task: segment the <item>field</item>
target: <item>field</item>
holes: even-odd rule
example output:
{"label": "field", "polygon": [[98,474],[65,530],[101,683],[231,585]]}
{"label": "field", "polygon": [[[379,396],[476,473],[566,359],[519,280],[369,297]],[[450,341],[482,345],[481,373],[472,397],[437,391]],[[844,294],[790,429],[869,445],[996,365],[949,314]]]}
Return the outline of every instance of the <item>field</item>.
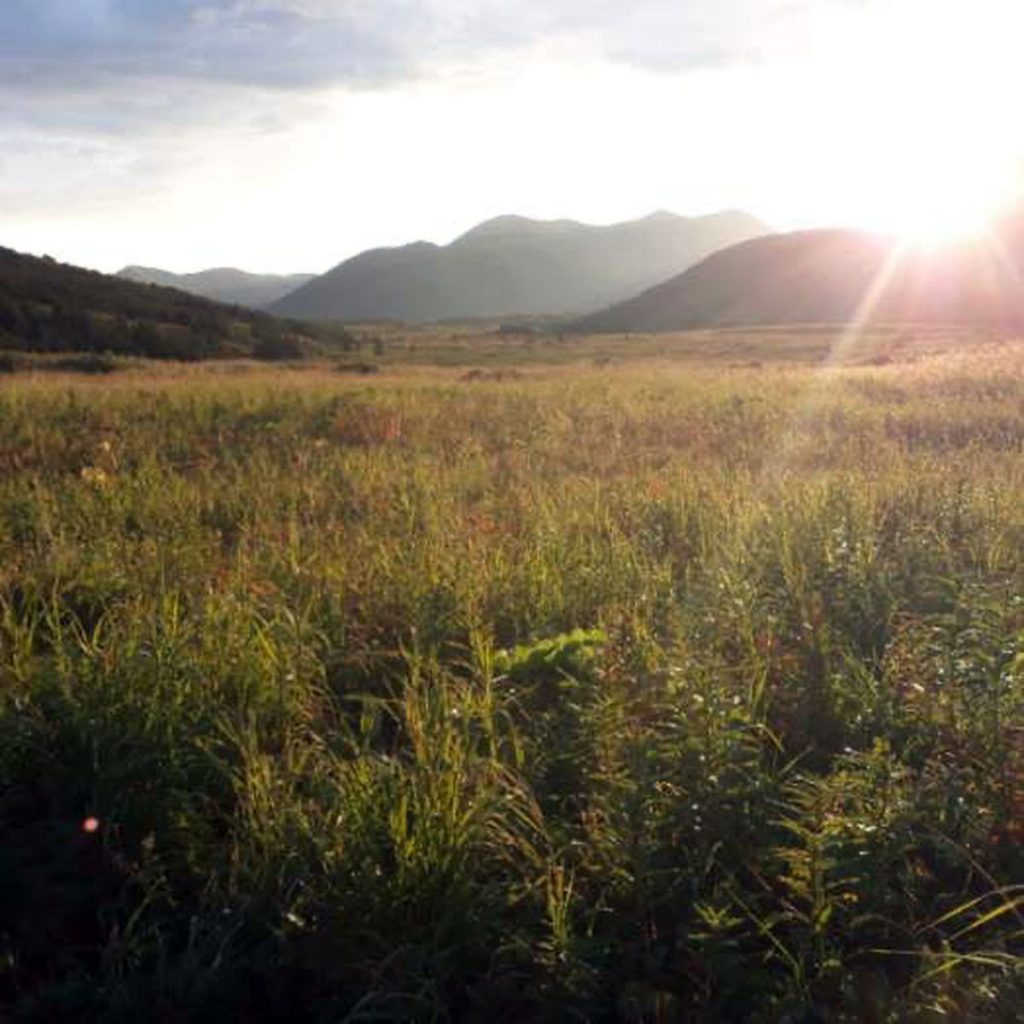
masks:
{"label": "field", "polygon": [[296,367],[134,365],[100,379],[61,373],[10,375],[0,388],[0,1019],[18,1021],[791,1021],[1020,1021],[1024,972],[1024,343],[884,331],[823,361],[835,337],[809,331],[668,338],[468,341],[456,330],[404,335],[396,329],[376,341],[379,365]]}

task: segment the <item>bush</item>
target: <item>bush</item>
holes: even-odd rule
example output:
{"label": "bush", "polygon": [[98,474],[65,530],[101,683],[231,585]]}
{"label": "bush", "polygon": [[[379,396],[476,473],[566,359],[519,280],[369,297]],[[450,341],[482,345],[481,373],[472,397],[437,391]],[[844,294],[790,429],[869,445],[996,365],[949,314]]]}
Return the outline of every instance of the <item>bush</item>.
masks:
{"label": "bush", "polygon": [[257,341],[252,350],[253,358],[264,361],[280,361],[299,360],[305,357],[305,351],[302,344],[296,337],[289,335],[264,337]]}

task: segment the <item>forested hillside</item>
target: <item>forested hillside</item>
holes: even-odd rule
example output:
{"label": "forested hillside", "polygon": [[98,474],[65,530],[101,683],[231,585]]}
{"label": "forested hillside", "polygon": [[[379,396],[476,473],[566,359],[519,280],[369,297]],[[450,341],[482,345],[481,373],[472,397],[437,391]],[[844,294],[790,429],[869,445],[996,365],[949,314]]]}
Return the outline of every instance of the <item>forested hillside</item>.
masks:
{"label": "forested hillside", "polygon": [[297,358],[325,347],[348,347],[351,338],[338,327],[299,325],[259,312],[206,300],[172,288],[141,284],[61,263],[48,257],[38,258],[0,247],[0,349],[40,352],[94,352],[189,360],[217,357]]}

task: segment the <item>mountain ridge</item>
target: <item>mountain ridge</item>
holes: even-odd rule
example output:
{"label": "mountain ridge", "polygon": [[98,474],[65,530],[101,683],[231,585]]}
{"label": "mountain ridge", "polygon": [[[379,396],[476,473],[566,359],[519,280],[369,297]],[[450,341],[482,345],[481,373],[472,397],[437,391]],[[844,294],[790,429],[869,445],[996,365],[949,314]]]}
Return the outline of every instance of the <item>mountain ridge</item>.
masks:
{"label": "mountain ridge", "polygon": [[191,294],[221,302],[259,309],[271,304],[316,277],[312,274],[258,274],[231,267],[219,267],[181,274],[143,265],[128,265],[117,272],[115,276],[138,283],[173,287]]}
{"label": "mountain ridge", "polygon": [[444,246],[425,242],[368,250],[353,256],[267,307],[275,314],[305,319],[440,321],[487,316],[536,315],[572,315],[600,307],[665,278],[724,245],[769,233],[768,226],[750,214],[731,210],[689,218],[659,210],[646,218],[607,225],[589,225],[570,220],[536,220],[508,213],[479,223]]}

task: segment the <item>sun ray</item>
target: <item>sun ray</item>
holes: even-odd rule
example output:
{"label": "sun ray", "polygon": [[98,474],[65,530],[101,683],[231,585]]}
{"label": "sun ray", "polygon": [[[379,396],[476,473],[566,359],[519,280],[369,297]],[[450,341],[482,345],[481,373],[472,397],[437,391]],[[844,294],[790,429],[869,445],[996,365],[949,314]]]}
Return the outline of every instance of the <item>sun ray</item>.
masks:
{"label": "sun ray", "polygon": [[794,410],[775,450],[765,461],[762,467],[760,485],[765,486],[768,480],[779,478],[793,463],[801,442],[807,438],[809,425],[814,413],[822,404],[831,372],[855,349],[909,250],[909,240],[897,238],[890,247],[883,263],[869,285],[849,321],[845,325],[820,366],[803,399]]}
{"label": "sun ray", "polygon": [[909,248],[909,242],[905,238],[896,241],[891,247],[882,266],[873,279],[853,315],[831,348],[824,365],[831,366],[840,362],[855,348],[896,273],[903,261]]}

